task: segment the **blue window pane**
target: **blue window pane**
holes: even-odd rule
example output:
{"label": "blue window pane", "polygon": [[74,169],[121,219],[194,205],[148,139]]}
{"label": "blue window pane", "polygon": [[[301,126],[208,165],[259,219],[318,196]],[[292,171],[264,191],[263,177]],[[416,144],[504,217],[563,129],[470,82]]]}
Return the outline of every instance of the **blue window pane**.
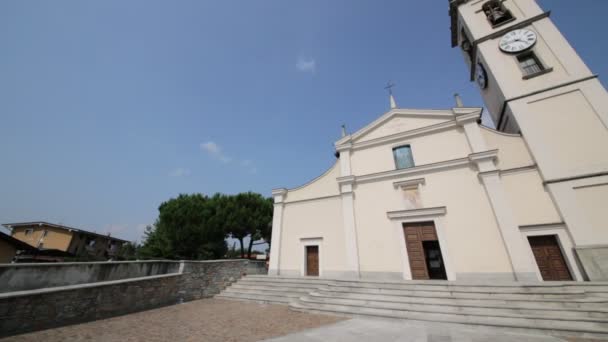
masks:
{"label": "blue window pane", "polygon": [[411,146],[404,146],[393,149],[393,151],[396,167],[398,169],[409,168],[414,166],[411,150]]}

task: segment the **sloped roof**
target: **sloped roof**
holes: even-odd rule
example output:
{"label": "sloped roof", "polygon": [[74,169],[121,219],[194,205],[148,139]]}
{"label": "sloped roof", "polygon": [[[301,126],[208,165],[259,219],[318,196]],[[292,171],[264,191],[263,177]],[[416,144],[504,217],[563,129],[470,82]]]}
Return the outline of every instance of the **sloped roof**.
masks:
{"label": "sloped roof", "polygon": [[42,226],[46,226],[73,231],[85,234],[93,235],[120,241],[125,242],[129,242],[129,241],[121,239],[106,235],[96,233],[72,227],[56,224],[50,223],[43,221],[35,221],[33,222],[29,222],[9,223],[1,224],[5,227],[8,228],[29,226],[33,226],[37,225]]}
{"label": "sloped roof", "polygon": [[25,250],[32,251],[30,250],[35,250],[37,249],[28,244],[9,235],[2,232],[0,232],[0,239],[6,242],[14,247],[18,250]]}

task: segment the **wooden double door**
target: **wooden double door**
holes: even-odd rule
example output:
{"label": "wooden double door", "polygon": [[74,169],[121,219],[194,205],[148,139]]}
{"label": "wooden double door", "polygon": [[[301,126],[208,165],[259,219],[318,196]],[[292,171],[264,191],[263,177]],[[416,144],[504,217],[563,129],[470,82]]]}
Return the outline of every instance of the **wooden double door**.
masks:
{"label": "wooden double door", "polygon": [[433,222],[423,222],[421,223],[407,223],[403,225],[406,247],[408,255],[412,278],[421,280],[430,279],[443,279],[447,280],[446,272],[436,230]]}
{"label": "wooden double door", "polygon": [[562,281],[573,280],[570,272],[556,237],[555,235],[546,235],[542,236],[529,236],[528,239],[530,244],[537,264],[543,280],[548,281]]}

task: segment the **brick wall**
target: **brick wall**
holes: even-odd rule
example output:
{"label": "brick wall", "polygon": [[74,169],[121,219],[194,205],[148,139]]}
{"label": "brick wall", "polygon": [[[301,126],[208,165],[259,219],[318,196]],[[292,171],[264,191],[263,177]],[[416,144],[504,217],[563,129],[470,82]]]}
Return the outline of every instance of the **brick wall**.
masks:
{"label": "brick wall", "polygon": [[245,274],[266,274],[264,262],[244,260],[219,260],[215,261],[175,261],[179,268],[177,273],[118,280],[14,292],[0,293],[0,337],[110,317],[213,296]]}

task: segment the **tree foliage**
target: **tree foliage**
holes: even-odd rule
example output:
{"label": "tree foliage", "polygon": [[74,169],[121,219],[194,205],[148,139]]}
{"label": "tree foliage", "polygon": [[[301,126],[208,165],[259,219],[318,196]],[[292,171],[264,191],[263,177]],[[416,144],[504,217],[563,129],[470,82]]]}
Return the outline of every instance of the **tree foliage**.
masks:
{"label": "tree foliage", "polygon": [[241,257],[245,258],[245,251],[244,240],[247,236],[251,237],[249,243],[247,250],[247,255],[250,256],[254,241],[261,238],[267,237],[270,242],[268,228],[272,220],[272,202],[268,199],[257,193],[248,192],[238,194],[234,196],[228,196],[224,198],[225,201],[223,207],[225,211],[224,231],[233,238],[239,240],[241,248]]}
{"label": "tree foliage", "polygon": [[225,233],[222,226],[221,207],[217,205],[223,195],[216,194],[212,197],[196,194],[187,195],[183,194],[175,198],[161,204],[159,208],[159,216],[154,226],[146,228],[145,241],[140,252],[143,257],[157,257],[169,259],[215,259],[220,258],[226,253]]}
{"label": "tree foliage", "polygon": [[225,257],[227,250],[225,239],[228,235],[240,241],[241,257],[245,256],[244,238],[251,235],[248,251],[250,256],[254,240],[262,238],[266,241],[270,241],[272,214],[272,201],[256,193],[248,192],[235,195],[228,195],[216,194],[210,197],[200,194],[181,195],[161,204],[159,208],[159,216],[154,225],[146,228],[144,243],[138,251],[139,256],[145,258],[190,259],[216,259]]}

